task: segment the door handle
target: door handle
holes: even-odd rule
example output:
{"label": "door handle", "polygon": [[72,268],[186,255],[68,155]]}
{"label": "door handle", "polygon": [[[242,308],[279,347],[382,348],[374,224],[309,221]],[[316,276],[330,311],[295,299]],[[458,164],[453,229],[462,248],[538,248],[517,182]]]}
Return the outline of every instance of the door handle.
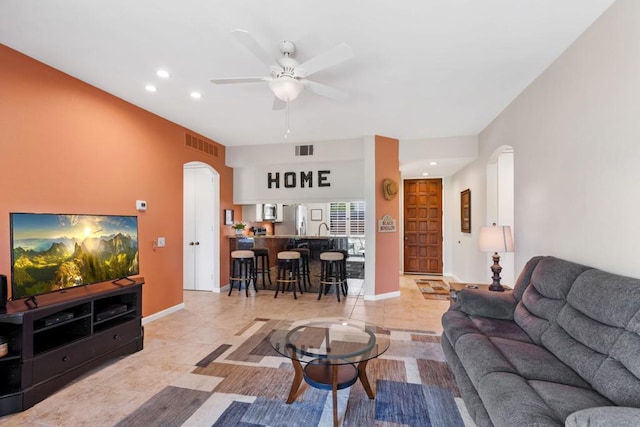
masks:
{"label": "door handle", "polygon": [[199,245],[200,244],[197,240],[195,243],[195,245]]}
{"label": "door handle", "polygon": [[189,242],[189,245],[192,246],[194,245],[194,242]]}

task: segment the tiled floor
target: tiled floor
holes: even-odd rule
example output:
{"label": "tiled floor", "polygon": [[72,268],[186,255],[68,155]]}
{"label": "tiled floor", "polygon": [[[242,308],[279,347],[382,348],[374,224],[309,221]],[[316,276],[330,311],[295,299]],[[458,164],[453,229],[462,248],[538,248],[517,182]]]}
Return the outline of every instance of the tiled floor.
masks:
{"label": "tiled floor", "polygon": [[362,282],[350,281],[350,294],[339,303],[333,295],[327,295],[318,301],[316,292],[306,293],[295,300],[290,292],[273,299],[273,291],[262,291],[259,285],[257,294],[251,293],[249,298],[235,290],[232,295],[184,291],[185,309],[145,325],[144,351],[119,359],[94,371],[25,412],[0,418],[1,426],[112,426],[168,385],[210,389],[212,384],[198,384],[212,380],[191,373],[194,364],[211,352],[220,344],[233,339],[234,333],[255,318],[292,319],[339,316],[361,319],[384,327],[441,332],[440,316],[449,308],[449,301],[425,300],[410,276],[400,276],[400,297],[376,301],[365,301],[362,295],[355,294]]}

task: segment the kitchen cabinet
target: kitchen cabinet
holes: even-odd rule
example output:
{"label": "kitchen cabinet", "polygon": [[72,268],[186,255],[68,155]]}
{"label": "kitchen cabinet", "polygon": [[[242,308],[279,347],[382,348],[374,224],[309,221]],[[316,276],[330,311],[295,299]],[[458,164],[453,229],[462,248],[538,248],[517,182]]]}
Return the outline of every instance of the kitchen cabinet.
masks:
{"label": "kitchen cabinet", "polygon": [[263,221],[263,204],[253,204],[251,205],[242,205],[242,218],[244,222],[259,222]]}

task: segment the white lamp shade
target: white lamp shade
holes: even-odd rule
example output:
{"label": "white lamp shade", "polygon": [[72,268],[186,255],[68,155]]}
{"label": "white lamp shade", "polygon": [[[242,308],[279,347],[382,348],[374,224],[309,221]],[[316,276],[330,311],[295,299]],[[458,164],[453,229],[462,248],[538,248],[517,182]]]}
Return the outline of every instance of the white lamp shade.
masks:
{"label": "white lamp shade", "polygon": [[514,248],[512,235],[510,226],[486,226],[480,227],[479,240],[479,249],[483,252],[513,252]]}
{"label": "white lamp shade", "polygon": [[297,98],[304,88],[304,84],[300,81],[294,78],[287,76],[282,76],[277,78],[270,81],[269,86],[276,96],[276,97],[285,102],[291,101]]}

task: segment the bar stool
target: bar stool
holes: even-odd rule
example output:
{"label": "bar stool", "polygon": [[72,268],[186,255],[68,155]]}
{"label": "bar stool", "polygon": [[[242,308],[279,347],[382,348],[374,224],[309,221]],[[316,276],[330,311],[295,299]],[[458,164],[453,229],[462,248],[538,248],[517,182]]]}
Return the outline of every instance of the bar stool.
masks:
{"label": "bar stool", "polygon": [[238,287],[238,291],[240,291],[244,282],[245,286],[245,293],[248,298],[248,291],[250,283],[253,283],[254,289],[257,293],[257,289],[255,283],[254,260],[254,253],[250,250],[237,250],[231,252],[230,284],[229,295],[231,295],[235,281]]}
{"label": "bar stool", "polygon": [[312,287],[310,279],[310,270],[309,265],[310,253],[310,249],[306,248],[296,248],[291,250],[300,253],[301,258],[300,259],[300,270],[301,280],[305,290],[307,290],[307,286]]}
{"label": "bar stool", "polygon": [[339,303],[340,301],[341,288],[344,293],[344,282],[345,284],[343,269],[344,256],[341,252],[333,251],[328,251],[320,254],[321,265],[320,286],[318,296],[318,300],[320,299],[323,293],[327,293],[332,285],[336,286],[335,291]]}
{"label": "bar stool", "polygon": [[343,254],[342,267],[342,274],[341,278],[343,282],[341,287],[343,295],[347,297],[348,291],[347,268],[347,259],[349,255],[347,250],[341,249],[331,249],[324,252],[334,252]]}
{"label": "bar stool", "polygon": [[250,250],[252,250],[255,256],[255,268],[254,270],[256,283],[259,275],[261,275],[263,289],[265,289],[265,273],[267,276],[271,288],[272,285],[272,280],[270,275],[270,271],[269,248],[254,248]]}
{"label": "bar stool", "polygon": [[300,283],[299,265],[300,261],[300,253],[293,251],[282,251],[277,254],[278,261],[277,268],[276,291],[274,298],[277,298],[281,286],[283,294],[289,286],[293,283],[293,289],[294,299],[297,299],[296,290],[296,285],[297,285],[301,294],[303,293]]}

